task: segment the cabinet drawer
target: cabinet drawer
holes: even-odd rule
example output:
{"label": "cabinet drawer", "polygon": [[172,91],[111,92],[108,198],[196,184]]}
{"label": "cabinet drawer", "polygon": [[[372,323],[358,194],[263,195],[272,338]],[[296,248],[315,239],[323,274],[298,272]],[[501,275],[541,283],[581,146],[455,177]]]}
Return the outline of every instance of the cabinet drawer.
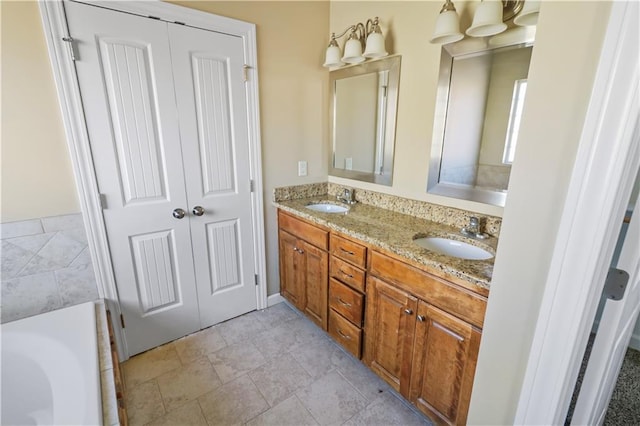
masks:
{"label": "cabinet drawer", "polygon": [[328,231],[326,231],[280,211],[279,212],[279,225],[281,229],[285,230],[291,234],[296,236],[321,249],[326,250],[328,249]]}
{"label": "cabinet drawer", "polygon": [[356,267],[333,256],[331,256],[330,270],[331,276],[354,288],[364,293],[365,291],[365,272],[362,270]]}
{"label": "cabinet drawer", "polygon": [[329,306],[348,320],[358,327],[362,327],[363,311],[363,306],[364,296],[332,278],[329,285]]}
{"label": "cabinet drawer", "polygon": [[414,267],[391,258],[375,251],[370,252],[370,274],[389,282],[427,302],[482,329],[486,308],[486,298],[463,288],[450,283]]}
{"label": "cabinet drawer", "polygon": [[331,254],[364,269],[366,264],[366,247],[331,233]]}
{"label": "cabinet drawer", "polygon": [[357,358],[361,359],[361,341],[362,331],[333,310],[329,309],[329,334],[347,350]]}

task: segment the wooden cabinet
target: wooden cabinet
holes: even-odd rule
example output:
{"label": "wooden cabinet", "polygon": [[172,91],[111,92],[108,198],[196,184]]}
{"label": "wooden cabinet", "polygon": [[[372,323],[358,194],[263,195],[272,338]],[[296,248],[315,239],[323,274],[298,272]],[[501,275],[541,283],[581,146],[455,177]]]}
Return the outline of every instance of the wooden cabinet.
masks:
{"label": "wooden cabinet", "polygon": [[[481,334],[481,330],[475,324],[482,324],[487,300],[404,263],[374,251],[371,255],[370,275],[367,280],[367,298],[365,363],[431,419],[440,424],[465,424],[468,411]],[[450,308],[450,312],[445,311],[442,306]]]}
{"label": "wooden cabinet", "polygon": [[333,233],[330,236],[330,250],[331,254],[330,267],[329,302],[329,332],[331,336],[356,357],[360,360],[362,353],[362,328],[364,316],[365,296],[364,297],[366,273],[364,269],[367,257],[367,248],[368,247]]}
{"label": "wooden cabinet", "polygon": [[488,291],[480,289],[474,292],[472,286],[453,277],[433,275],[418,264],[339,234],[279,211],[279,226],[281,294],[327,332],[348,351],[358,358],[362,357],[364,363],[437,424],[465,424],[469,405],[486,306]]}
{"label": "wooden cabinet", "polygon": [[420,300],[417,315],[411,372],[409,398],[422,412],[444,424],[465,424],[469,405],[481,335],[481,331],[466,322]]}
{"label": "wooden cabinet", "polygon": [[280,275],[281,295],[324,330],[328,327],[327,307],[328,293],[328,231],[319,228],[279,211],[279,229]]}
{"label": "wooden cabinet", "polygon": [[412,351],[415,326],[415,315],[418,301],[414,296],[374,277],[369,277],[367,284],[367,305],[365,330],[366,334],[366,344],[364,358],[364,362],[396,390],[408,398]]}

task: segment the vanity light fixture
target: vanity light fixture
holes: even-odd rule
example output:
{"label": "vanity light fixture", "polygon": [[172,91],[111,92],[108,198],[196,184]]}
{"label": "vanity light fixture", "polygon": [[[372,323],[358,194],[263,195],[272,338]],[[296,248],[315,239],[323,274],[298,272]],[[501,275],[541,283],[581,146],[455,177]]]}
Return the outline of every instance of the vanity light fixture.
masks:
{"label": "vanity light fixture", "polygon": [[[385,43],[383,35],[379,25],[379,17],[372,19],[368,19],[365,24],[359,23],[350,26],[338,35],[331,33],[331,39],[326,51],[324,67],[338,67],[347,64],[353,64],[362,62],[369,58],[380,58],[388,55],[385,49]],[[344,54],[343,56],[336,40],[343,36],[349,32],[349,36],[344,46]]]}
{"label": "vanity light fixture", "polygon": [[[540,6],[540,0],[482,0],[474,15],[471,27],[466,30],[465,34],[471,37],[483,37],[492,36],[504,32],[507,28],[506,22],[513,19],[514,24],[521,26],[536,25]],[[464,38],[464,34],[460,31],[459,18],[452,0],[446,0],[437,19],[433,36],[429,42],[436,44],[446,44],[456,42]]]}

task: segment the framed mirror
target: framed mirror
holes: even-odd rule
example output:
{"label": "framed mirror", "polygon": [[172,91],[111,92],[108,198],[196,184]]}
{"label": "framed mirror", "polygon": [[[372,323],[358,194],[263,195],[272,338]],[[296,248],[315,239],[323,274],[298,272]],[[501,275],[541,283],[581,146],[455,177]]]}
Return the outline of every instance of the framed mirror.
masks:
{"label": "framed mirror", "polygon": [[448,45],[444,45],[442,49],[434,123],[434,129],[427,192],[440,195],[501,206],[505,204],[511,167],[517,145],[520,119],[526,93],[528,72],[535,34],[535,27],[520,27],[508,31],[492,38],[478,39],[467,39]]}
{"label": "framed mirror", "polygon": [[329,170],[330,175],[391,186],[392,181],[393,163],[401,56],[396,55],[330,71],[330,112],[331,148]]}

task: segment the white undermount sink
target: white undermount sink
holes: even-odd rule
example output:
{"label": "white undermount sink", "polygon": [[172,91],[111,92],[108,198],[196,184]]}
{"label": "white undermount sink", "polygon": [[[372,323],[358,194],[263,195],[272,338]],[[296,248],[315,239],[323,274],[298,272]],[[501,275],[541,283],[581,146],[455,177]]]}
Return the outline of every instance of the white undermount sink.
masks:
{"label": "white undermount sink", "polygon": [[313,203],[315,204],[310,204],[305,207],[318,212],[329,213],[345,213],[349,210],[347,207],[329,203]]}
{"label": "white undermount sink", "polygon": [[436,237],[425,237],[414,239],[414,242],[420,246],[434,252],[462,259],[471,260],[482,260],[494,258],[494,255],[488,251],[476,246],[463,242],[446,238]]}

